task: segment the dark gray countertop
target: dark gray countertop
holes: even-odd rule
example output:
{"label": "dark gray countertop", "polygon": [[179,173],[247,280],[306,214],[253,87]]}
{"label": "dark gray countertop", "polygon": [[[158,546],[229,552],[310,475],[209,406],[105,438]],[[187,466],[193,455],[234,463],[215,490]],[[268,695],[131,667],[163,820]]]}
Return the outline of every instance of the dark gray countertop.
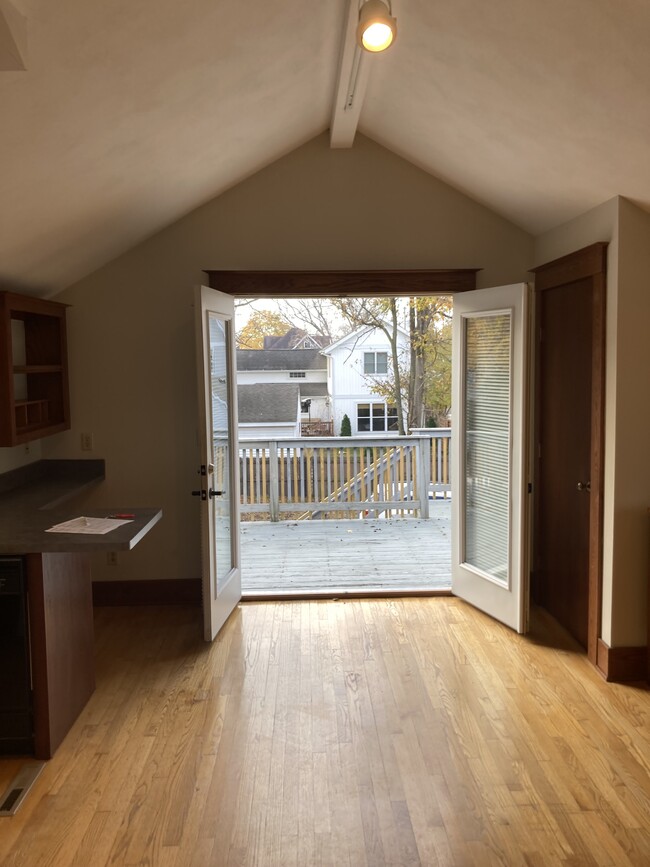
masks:
{"label": "dark gray countertop", "polygon": [[[24,468],[0,475],[0,554],[17,554],[59,552],[81,552],[130,550],[161,519],[161,509],[130,507],[121,503],[112,508],[99,509],[75,508],[67,502],[104,479],[104,461],[96,460],[62,461],[39,461]],[[134,514],[134,520],[104,535],[46,533],[51,526],[83,515],[87,517],[106,517],[117,512]]]}

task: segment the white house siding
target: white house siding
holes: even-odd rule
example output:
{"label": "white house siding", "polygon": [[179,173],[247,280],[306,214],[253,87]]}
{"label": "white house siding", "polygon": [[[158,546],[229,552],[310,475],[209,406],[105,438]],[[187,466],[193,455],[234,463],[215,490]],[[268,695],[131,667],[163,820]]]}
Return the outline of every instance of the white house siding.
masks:
{"label": "white house siding", "polygon": [[[344,415],[349,416],[353,435],[372,436],[382,436],[384,432],[358,432],[357,408],[360,403],[385,403],[384,398],[371,392],[372,381],[383,381],[389,378],[391,370],[390,345],[387,336],[379,329],[369,329],[361,334],[357,332],[323,350],[329,356],[328,371],[328,389],[331,396],[334,425],[334,433],[338,435]],[[388,375],[364,375],[364,354],[368,352],[388,352]],[[400,329],[398,333],[398,352],[403,365],[408,365],[408,334]]]}
{"label": "white house siding", "polygon": [[[295,371],[283,370],[237,370],[237,380],[238,384],[274,383],[293,383],[298,384],[311,382],[318,383],[323,383],[327,382],[326,369],[320,370]],[[295,377],[290,376],[291,372],[304,372],[305,376]]]}
{"label": "white house siding", "polygon": [[238,424],[238,434],[239,440],[256,439],[277,439],[295,438],[300,436],[300,426],[298,422],[283,424],[261,424],[257,425],[251,424]]}

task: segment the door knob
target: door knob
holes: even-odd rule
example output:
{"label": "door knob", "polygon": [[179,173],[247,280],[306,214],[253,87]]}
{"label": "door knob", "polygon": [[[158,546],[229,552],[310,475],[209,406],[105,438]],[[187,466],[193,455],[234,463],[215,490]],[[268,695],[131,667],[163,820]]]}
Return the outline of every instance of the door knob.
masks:
{"label": "door knob", "polygon": [[205,491],[201,490],[192,490],[190,495],[194,496],[201,497],[202,501],[206,499],[206,496]]}
{"label": "door knob", "polygon": [[226,492],[227,491],[218,490],[214,490],[210,488],[208,493],[210,498],[217,496],[221,496],[225,494]]}
{"label": "door knob", "polygon": [[590,492],[591,488],[591,486],[590,481],[585,482],[579,481],[577,484],[577,490],[581,492],[585,491]]}

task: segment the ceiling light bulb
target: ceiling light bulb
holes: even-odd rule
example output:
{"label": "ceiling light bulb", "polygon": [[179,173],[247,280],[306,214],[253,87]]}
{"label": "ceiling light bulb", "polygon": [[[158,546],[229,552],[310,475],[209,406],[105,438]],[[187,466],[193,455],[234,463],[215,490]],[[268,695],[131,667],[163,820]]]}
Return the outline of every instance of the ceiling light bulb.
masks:
{"label": "ceiling light bulb", "polygon": [[374,22],[367,27],[362,35],[362,41],[363,47],[370,51],[381,51],[386,49],[391,43],[393,39],[393,34],[391,28],[386,24],[382,22]]}
{"label": "ceiling light bulb", "polygon": [[391,14],[392,9],[381,0],[366,0],[359,12],[359,23],[357,29],[357,40],[360,46],[370,52],[380,52],[388,48],[395,39],[397,29],[396,20]]}

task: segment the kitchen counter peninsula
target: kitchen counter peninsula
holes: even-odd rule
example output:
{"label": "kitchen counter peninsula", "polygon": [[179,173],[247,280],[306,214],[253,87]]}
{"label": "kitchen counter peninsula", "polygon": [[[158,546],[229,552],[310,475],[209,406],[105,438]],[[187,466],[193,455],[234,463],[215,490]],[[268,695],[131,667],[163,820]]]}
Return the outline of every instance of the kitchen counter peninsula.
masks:
{"label": "kitchen counter peninsula", "polygon": [[[50,758],[89,699],[95,687],[92,589],[89,553],[100,552],[131,550],[162,517],[161,509],[131,507],[120,503],[109,509],[75,509],[72,499],[102,482],[106,474],[103,460],[44,460],[0,475],[0,618],[5,626],[0,642],[7,665],[0,694],[0,754],[30,754],[42,759]],[[119,513],[133,514],[134,519],[103,535],[46,532],[51,526],[82,516],[103,518]]]}

